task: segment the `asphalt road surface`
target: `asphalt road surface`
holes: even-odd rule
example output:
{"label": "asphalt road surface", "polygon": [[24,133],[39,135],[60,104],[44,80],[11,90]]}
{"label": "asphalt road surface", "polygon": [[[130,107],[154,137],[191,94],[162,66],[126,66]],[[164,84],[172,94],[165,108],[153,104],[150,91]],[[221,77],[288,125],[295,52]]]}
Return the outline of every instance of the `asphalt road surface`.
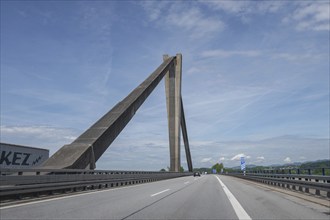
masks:
{"label": "asphalt road surface", "polygon": [[322,206],[263,187],[257,186],[252,182],[245,181],[234,177],[213,175],[206,175],[199,177],[185,177],[137,185],[119,188],[109,189],[98,191],[91,191],[80,194],[73,194],[63,197],[54,198],[2,207],[0,209],[0,219],[329,219],[330,215],[329,207]]}

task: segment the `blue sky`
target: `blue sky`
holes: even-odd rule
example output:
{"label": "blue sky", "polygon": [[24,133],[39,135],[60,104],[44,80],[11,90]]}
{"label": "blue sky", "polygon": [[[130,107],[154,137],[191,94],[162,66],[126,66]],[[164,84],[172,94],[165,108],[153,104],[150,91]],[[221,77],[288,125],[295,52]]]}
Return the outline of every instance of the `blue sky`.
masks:
{"label": "blue sky", "polygon": [[[182,93],[194,167],[208,167],[217,162],[223,162],[226,167],[239,166],[239,157],[245,156],[247,164],[264,165],[306,161],[329,158],[329,1],[1,1],[1,142],[48,148],[52,154],[65,144],[70,143],[138,85],[155,69],[161,64],[163,54],[183,53],[183,72]],[[97,169],[158,170],[169,166],[169,154],[164,82],[161,82],[127,126],[97,163]],[[185,154],[182,146],[182,165],[186,168]]]}

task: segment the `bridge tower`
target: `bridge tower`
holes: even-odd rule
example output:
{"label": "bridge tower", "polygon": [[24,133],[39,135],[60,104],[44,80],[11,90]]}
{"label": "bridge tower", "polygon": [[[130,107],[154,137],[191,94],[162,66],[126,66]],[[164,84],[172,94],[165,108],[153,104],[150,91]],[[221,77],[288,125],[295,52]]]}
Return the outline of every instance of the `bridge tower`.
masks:
{"label": "bridge tower", "polygon": [[[165,86],[166,98],[168,121],[169,136],[170,158],[170,171],[179,172],[181,167],[180,158],[180,130],[181,120],[183,108],[181,96],[182,67],[182,55],[177,53],[175,63],[175,67],[169,69],[165,76]],[[164,55],[162,60],[166,61],[169,57],[168,55]]]}
{"label": "bridge tower", "polygon": [[170,159],[170,171],[180,172],[180,131],[182,131],[183,138],[187,160],[188,169],[191,173],[193,170],[185,119],[181,91],[182,69],[182,55],[178,54],[172,58],[167,55],[163,55],[163,63],[143,82],[126,97],[75,140],[71,144],[65,145],[61,148],[44,163],[43,168],[56,169],[95,169],[95,163],[101,156],[129,122],[139,108],[159,83],[165,75],[165,86],[167,109],[169,137]]}

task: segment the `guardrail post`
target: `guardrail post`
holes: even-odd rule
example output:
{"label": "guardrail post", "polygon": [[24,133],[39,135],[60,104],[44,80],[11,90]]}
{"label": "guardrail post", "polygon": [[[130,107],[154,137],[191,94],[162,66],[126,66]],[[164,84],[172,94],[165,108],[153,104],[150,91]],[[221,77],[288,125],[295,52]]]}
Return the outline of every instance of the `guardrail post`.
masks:
{"label": "guardrail post", "polygon": [[288,182],[286,185],[286,188],[290,189],[290,184]]}
{"label": "guardrail post", "polygon": [[305,187],[305,192],[308,193],[309,193],[309,188],[307,187]]}
{"label": "guardrail post", "polygon": [[320,196],[320,190],[316,189],[315,194],[319,196]]}

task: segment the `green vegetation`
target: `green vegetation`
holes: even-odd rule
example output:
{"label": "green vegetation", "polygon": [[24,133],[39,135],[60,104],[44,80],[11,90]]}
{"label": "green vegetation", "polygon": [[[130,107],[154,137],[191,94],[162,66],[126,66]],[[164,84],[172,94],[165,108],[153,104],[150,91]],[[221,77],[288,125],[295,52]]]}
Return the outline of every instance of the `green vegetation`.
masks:
{"label": "green vegetation", "polygon": [[213,168],[211,169],[215,169],[217,173],[220,173],[223,168],[224,168],[223,163],[219,163],[221,164],[217,163],[211,167]]}
{"label": "green vegetation", "polygon": [[212,171],[212,169],[210,168],[194,168],[193,171],[196,172],[205,173],[209,173],[209,175]]}
{"label": "green vegetation", "polygon": [[311,168],[315,169],[320,168],[326,168],[326,167],[330,168],[330,160],[319,160],[321,161],[307,162],[300,165],[300,169],[306,169]]}
{"label": "green vegetation", "polygon": [[[169,166],[168,168],[167,166],[167,170],[163,168],[159,171],[161,172],[166,172],[170,170]],[[184,172],[184,169],[181,165],[179,172]]]}
{"label": "green vegetation", "polygon": [[238,169],[230,168],[224,168],[224,173],[233,173],[238,171]]}
{"label": "green vegetation", "polygon": [[222,163],[218,164],[220,163],[218,163],[214,165],[210,168],[194,168],[193,171],[195,172],[206,173],[211,174],[213,169],[216,169],[219,174],[222,171],[220,170],[225,168],[224,167]]}
{"label": "green vegetation", "polygon": [[330,160],[319,160],[321,161],[307,162],[300,165],[299,169],[305,170],[307,169],[311,169],[313,175],[322,175],[322,168],[327,168],[323,170],[325,171],[325,175],[330,175]]}
{"label": "green vegetation", "polygon": [[[311,169],[311,174],[314,175],[322,175],[322,168],[324,168],[325,175],[329,175],[330,177],[330,160],[318,160],[320,161],[316,161],[301,163],[297,163],[281,165],[265,166],[263,166],[247,165],[247,171],[250,172],[254,172],[267,170],[279,173],[289,173],[289,169],[291,173],[292,174],[297,174],[297,170],[299,169],[300,174],[308,174],[308,169]],[[210,168],[194,168],[193,171],[194,172],[206,173],[211,174],[213,169],[215,169],[217,173],[221,173],[222,168],[224,173],[234,173],[241,172],[240,168],[239,166],[231,168],[224,167],[223,163],[216,163]],[[168,166],[166,171],[164,168],[159,171],[164,172],[165,172],[169,170]],[[180,172],[184,172],[184,169],[181,165],[180,170]]]}
{"label": "green vegetation", "polygon": [[[253,172],[269,170],[269,172],[274,172],[286,174],[291,172],[291,174],[297,174],[298,172],[298,168],[300,174],[309,174],[309,168],[312,175],[322,175],[322,168],[324,168],[324,171],[325,175],[330,175],[330,160],[320,160],[316,161],[301,163],[295,163],[282,165],[264,166],[260,166],[248,165],[246,169],[247,169],[248,172]],[[240,172],[240,167],[235,167],[233,168],[224,168],[224,172],[232,173],[235,172]]]}

